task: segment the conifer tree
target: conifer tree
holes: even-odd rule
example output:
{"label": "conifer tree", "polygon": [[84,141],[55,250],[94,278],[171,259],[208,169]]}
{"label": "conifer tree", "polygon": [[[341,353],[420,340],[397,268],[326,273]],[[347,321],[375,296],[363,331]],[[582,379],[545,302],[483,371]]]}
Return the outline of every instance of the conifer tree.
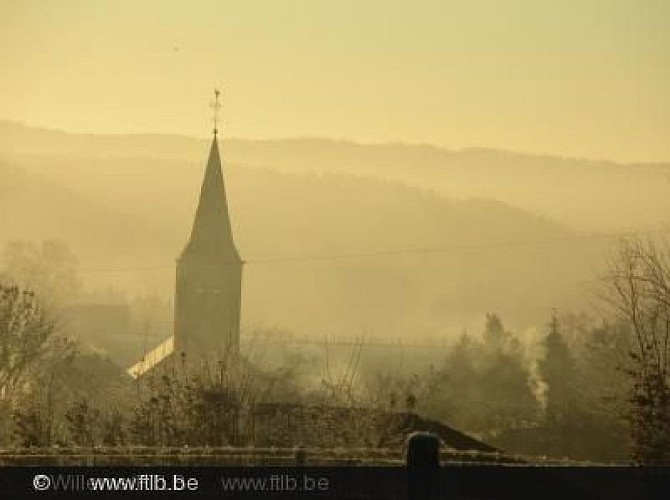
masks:
{"label": "conifer tree", "polygon": [[554,310],[549,327],[549,332],[544,341],[545,356],[539,363],[539,371],[542,378],[547,387],[546,398],[546,419],[548,424],[560,426],[566,424],[575,418],[577,409],[575,404],[576,378],[576,366],[575,361],[561,332],[557,316]]}

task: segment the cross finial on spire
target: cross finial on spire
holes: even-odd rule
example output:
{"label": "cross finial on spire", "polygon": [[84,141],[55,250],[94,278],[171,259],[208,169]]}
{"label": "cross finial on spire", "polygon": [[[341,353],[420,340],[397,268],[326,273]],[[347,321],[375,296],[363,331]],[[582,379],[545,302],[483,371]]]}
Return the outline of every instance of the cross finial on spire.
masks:
{"label": "cross finial on spire", "polygon": [[218,133],[218,113],[222,106],[221,102],[219,100],[220,95],[221,91],[215,88],[214,92],[215,96],[215,100],[209,106],[213,109],[213,118],[214,126],[213,133],[215,137]]}

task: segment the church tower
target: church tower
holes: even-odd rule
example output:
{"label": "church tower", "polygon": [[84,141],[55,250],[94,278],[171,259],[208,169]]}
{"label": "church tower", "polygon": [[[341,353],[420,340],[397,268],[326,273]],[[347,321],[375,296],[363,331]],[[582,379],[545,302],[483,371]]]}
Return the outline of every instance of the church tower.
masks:
{"label": "church tower", "polygon": [[[234,243],[228,209],[217,137],[216,114],[214,133],[200,193],[199,201],[189,241],[177,260],[175,298],[174,351],[177,355],[184,353],[189,360],[239,352],[242,262]],[[217,90],[215,108],[220,107]]]}

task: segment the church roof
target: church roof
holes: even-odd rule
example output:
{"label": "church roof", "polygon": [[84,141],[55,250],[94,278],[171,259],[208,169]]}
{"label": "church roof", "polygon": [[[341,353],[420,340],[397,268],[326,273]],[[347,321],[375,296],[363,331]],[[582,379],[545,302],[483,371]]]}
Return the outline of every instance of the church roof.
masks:
{"label": "church roof", "polygon": [[204,258],[211,257],[217,260],[223,259],[238,262],[240,258],[234,243],[228,209],[217,137],[214,135],[201,188],[199,201],[190,238],[181,256],[182,259],[192,253]]}
{"label": "church roof", "polygon": [[132,377],[136,379],[140,377],[154,368],[174,353],[174,337],[172,336],[168,338],[147,354],[139,361],[127,370]]}

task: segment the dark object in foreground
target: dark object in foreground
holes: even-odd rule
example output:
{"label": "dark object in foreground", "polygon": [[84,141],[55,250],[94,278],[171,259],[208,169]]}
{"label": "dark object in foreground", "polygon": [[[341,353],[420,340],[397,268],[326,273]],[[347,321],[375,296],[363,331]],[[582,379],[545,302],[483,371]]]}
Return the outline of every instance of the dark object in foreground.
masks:
{"label": "dark object in foreground", "polygon": [[408,437],[407,442],[406,462],[407,472],[407,500],[417,499],[434,500],[441,498],[440,463],[440,438],[435,434],[428,432],[415,432]]}
{"label": "dark object in foreground", "polygon": [[393,414],[396,420],[394,434],[401,434],[404,432],[414,432],[429,433],[437,436],[446,447],[456,450],[471,451],[477,451],[490,453],[501,452],[500,450],[465,434],[444,423],[434,420],[430,420],[412,412],[407,412],[400,414]]}

